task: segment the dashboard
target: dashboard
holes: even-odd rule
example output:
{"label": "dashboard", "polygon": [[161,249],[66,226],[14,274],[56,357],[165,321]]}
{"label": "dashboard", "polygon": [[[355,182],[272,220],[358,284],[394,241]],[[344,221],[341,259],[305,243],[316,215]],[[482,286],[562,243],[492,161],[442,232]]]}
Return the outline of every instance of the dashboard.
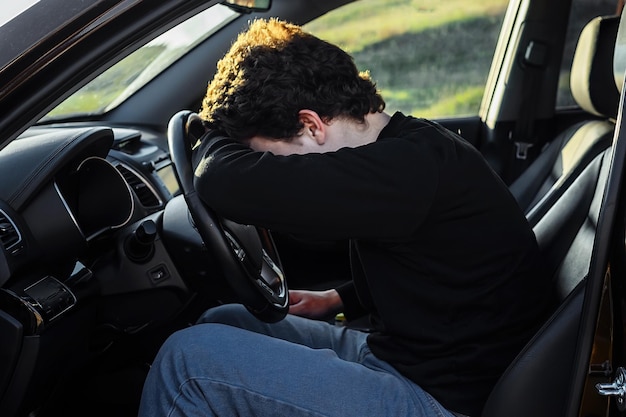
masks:
{"label": "dashboard", "polygon": [[[25,395],[42,401],[61,376],[77,372],[135,337],[148,339],[145,335],[163,332],[164,336],[172,331],[168,326],[175,320],[197,317],[198,311],[192,311],[199,289],[205,290],[205,298],[196,309],[203,310],[222,297],[220,285],[212,285],[213,277],[220,273],[192,223],[169,156],[166,135],[144,129],[72,123],[32,127],[0,151],[0,327],[3,337],[0,353],[8,365],[0,370],[0,389],[7,388],[15,392],[15,405]],[[149,361],[150,349],[146,349],[144,360]]]}
{"label": "dashboard", "polygon": [[[187,293],[188,289],[163,242],[168,227],[162,227],[166,203],[180,195],[177,179],[166,148],[166,138],[154,133],[134,129],[78,124],[65,124],[57,126],[32,127],[0,152],[0,252],[7,266],[0,271],[0,308],[9,312],[22,323],[29,334],[38,334],[77,304],[81,300],[72,287],[89,280],[98,281],[94,286],[99,295],[125,294],[151,289],[165,281],[179,293]],[[168,218],[183,218],[183,235],[195,245],[202,247],[185,215],[168,213]],[[181,225],[176,225],[176,236],[181,234]],[[187,212],[182,206],[177,212]]]}

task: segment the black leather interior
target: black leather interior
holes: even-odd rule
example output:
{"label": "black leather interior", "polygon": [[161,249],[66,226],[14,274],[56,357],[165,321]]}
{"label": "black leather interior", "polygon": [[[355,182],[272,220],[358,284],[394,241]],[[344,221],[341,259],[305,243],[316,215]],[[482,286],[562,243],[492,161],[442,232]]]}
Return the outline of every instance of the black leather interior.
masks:
{"label": "black leather interior", "polygon": [[569,377],[572,371],[585,288],[584,284],[591,258],[600,204],[608,176],[610,163],[610,150],[606,150],[593,161],[563,194],[534,229],[541,249],[554,280],[554,302],[556,310],[504,373],[492,392],[483,411],[482,417],[550,417],[563,415],[569,388]]}
{"label": "black leather interior", "polygon": [[483,417],[524,417],[563,416],[563,401],[567,398],[569,386],[568,382],[569,373],[574,357],[578,328],[584,295],[584,286],[582,282],[519,355],[514,365],[509,367],[492,392],[483,411]]}
{"label": "black leather interior", "polygon": [[533,227],[593,158],[609,147],[612,140],[619,99],[619,91],[613,80],[613,52],[619,25],[619,16],[596,17],[586,25],[579,38],[571,70],[571,88],[573,96],[581,108],[589,113],[589,119],[574,125],[564,131],[546,145],[537,159],[511,184],[510,189],[527,216]]}
{"label": "black leather interior", "polygon": [[3,181],[0,187],[0,198],[16,209],[22,208],[26,203],[28,197],[34,195],[37,190],[63,167],[71,161],[79,162],[87,156],[97,156],[105,158],[113,143],[113,133],[110,128],[98,127],[80,127],[72,130],[64,129],[53,130],[38,137],[37,142],[33,143],[30,138],[13,141],[4,149],[0,161],[0,176],[4,178],[14,178],[14,181]]}
{"label": "black leather interior", "polygon": [[[577,144],[575,151],[579,156],[563,180],[557,179],[538,204],[546,204],[534,219],[534,230],[553,283],[555,311],[504,373],[492,392],[483,410],[482,417],[548,417],[565,415],[575,354],[577,345],[586,280],[591,260],[602,198],[609,174],[611,159],[610,143],[606,138],[613,135],[608,130],[602,135],[594,127],[592,136],[578,136],[586,139]],[[596,18],[591,24],[591,33],[609,35],[614,47],[619,25],[619,17]],[[576,125],[577,132],[569,132],[555,143],[555,153],[545,157],[558,161],[569,140],[594,121]],[[617,111],[617,101],[601,107],[614,106]],[[612,72],[613,60],[605,69]],[[608,118],[603,123],[614,123]]]}

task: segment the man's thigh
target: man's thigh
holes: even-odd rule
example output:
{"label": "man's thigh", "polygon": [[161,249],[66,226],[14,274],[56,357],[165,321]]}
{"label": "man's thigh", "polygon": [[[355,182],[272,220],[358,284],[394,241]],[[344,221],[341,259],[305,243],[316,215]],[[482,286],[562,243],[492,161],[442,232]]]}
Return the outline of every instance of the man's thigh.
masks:
{"label": "man's thigh", "polygon": [[376,365],[377,361],[365,346],[361,349],[362,363],[341,359],[333,350],[314,348],[223,324],[209,323],[197,325],[176,333],[166,341],[155,361],[145,385],[140,416],[210,416],[214,415],[285,416],[296,417],[303,416],[354,417],[381,416],[452,416],[418,386],[386,368],[386,364]]}
{"label": "man's thigh", "polygon": [[266,323],[259,320],[240,304],[227,304],[206,311],[199,319],[197,323],[219,323],[240,328],[310,347],[316,349],[332,349],[341,359],[358,362],[361,348],[365,345],[367,334],[357,330],[332,325],[326,322],[308,319],[292,315],[288,315],[281,321],[274,323]]}

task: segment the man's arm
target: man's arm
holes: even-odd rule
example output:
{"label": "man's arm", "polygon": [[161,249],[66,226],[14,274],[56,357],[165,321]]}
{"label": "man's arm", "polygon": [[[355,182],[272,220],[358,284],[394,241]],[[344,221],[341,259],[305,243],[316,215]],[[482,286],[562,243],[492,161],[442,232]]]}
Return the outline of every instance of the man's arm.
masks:
{"label": "man's arm", "polygon": [[436,162],[429,158],[420,159],[410,142],[402,140],[377,143],[356,148],[345,148],[333,153],[277,156],[267,152],[255,152],[244,145],[227,138],[209,134],[195,153],[195,186],[202,199],[220,215],[241,223],[258,225],[272,230],[328,238],[382,238],[408,235],[421,222],[431,204],[438,183]]}
{"label": "man's arm", "polygon": [[289,290],[289,300],[290,302],[289,313],[314,319],[321,319],[342,312],[343,308],[342,300],[336,290],[332,289],[331,290],[321,291],[293,290]]}

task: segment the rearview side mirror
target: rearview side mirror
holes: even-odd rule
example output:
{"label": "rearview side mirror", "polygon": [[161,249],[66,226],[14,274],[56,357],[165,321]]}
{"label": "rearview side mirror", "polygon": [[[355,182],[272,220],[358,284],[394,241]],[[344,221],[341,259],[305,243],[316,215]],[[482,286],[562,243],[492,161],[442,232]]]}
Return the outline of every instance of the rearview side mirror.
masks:
{"label": "rearview side mirror", "polygon": [[223,4],[239,12],[246,13],[250,13],[254,11],[266,11],[270,9],[271,5],[271,0],[224,0]]}

